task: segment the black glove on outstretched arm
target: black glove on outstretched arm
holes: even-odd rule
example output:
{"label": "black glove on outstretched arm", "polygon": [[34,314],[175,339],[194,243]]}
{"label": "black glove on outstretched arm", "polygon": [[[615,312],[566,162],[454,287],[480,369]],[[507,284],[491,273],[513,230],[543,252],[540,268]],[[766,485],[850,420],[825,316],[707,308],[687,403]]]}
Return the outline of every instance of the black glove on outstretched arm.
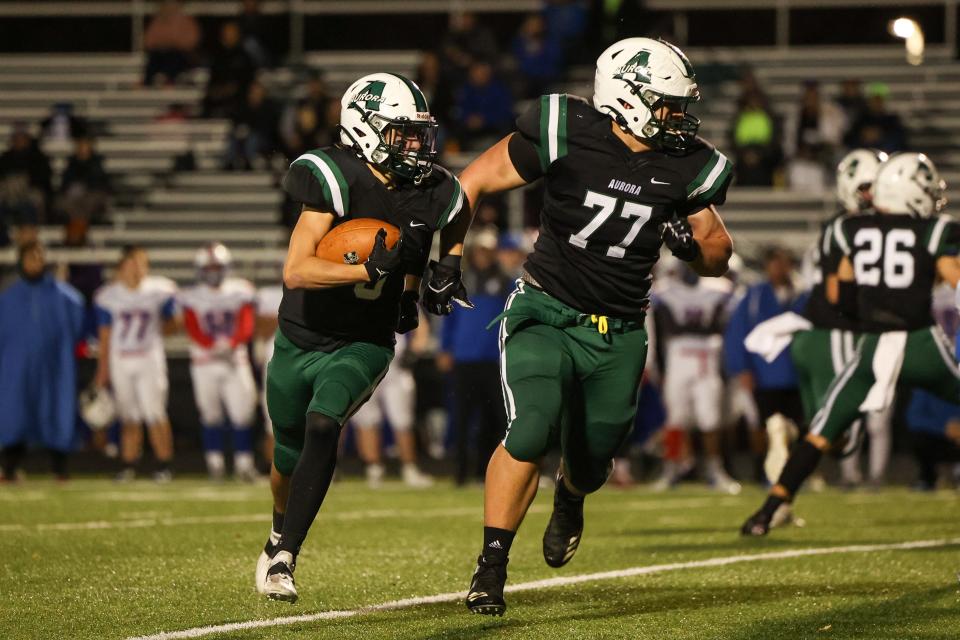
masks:
{"label": "black glove on outstretched arm", "polygon": [[419,292],[414,290],[408,290],[402,292],[400,300],[400,313],[396,330],[396,333],[404,334],[414,330],[419,326],[419,311],[418,306],[419,296]]}
{"label": "black glove on outstretched arm", "polygon": [[376,235],[374,245],[368,258],[364,265],[367,271],[370,283],[374,283],[394,270],[400,265],[400,250],[403,239],[401,235],[396,244],[392,249],[387,249],[386,244],[386,231],[381,228]]}
{"label": "black glove on outstretched arm", "polygon": [[439,261],[430,261],[430,276],[424,293],[423,304],[427,311],[435,315],[448,315],[453,311],[452,301],[462,307],[471,309],[475,306],[469,301],[467,292],[462,282],[462,273],[460,269],[461,256],[448,255]]}
{"label": "black glove on outstretched arm", "polygon": [[698,242],[694,239],[691,226],[686,218],[676,217],[663,224],[660,230],[662,242],[666,245],[674,256],[686,262],[691,262],[701,256],[701,250]]}

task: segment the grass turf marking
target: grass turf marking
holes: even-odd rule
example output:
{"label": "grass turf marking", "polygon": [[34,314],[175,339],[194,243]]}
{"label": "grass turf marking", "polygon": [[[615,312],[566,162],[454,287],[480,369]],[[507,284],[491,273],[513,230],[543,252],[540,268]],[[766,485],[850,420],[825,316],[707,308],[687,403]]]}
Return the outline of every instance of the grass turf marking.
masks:
{"label": "grass turf marking", "polygon": [[[582,583],[618,579],[686,569],[724,566],[739,563],[769,560],[776,560],[821,555],[923,549],[960,545],[960,538],[913,541],[898,543],[859,545],[788,550],[764,553],[717,557],[700,560],[634,567],[625,569],[538,580],[507,586],[505,591],[509,593],[573,585]],[[130,638],[126,640],[176,640],[203,637],[216,634],[352,617],[364,614],[385,612],[430,604],[455,602],[464,598],[464,592],[446,593],[391,601],[350,610],[337,610],[318,613],[206,626]]]}

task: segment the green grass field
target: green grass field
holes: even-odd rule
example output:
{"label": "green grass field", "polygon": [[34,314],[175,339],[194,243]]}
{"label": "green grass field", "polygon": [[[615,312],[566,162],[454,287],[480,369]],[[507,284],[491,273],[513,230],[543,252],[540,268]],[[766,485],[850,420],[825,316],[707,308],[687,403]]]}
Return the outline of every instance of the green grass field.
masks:
{"label": "green grass field", "polygon": [[[443,487],[423,493],[393,485],[374,493],[358,482],[336,483],[301,555],[296,575],[302,599],[295,605],[266,601],[253,592],[253,565],[270,526],[268,488],[179,480],[165,487],[145,482],[119,486],[103,480],[76,480],[62,487],[39,479],[16,487],[0,487],[0,539],[3,551],[0,578],[0,639],[123,638],[229,623],[361,608],[399,599],[465,591],[481,539],[481,490]],[[469,614],[460,600],[382,611],[362,611],[349,617],[231,631],[199,637],[240,638],[525,638],[726,638],[743,639],[806,638],[960,638],[960,539],[948,544],[915,549],[865,550],[663,570],[655,573],[525,590],[509,595],[507,616],[493,619]],[[798,507],[808,526],[775,531],[767,540],[740,539],[736,528],[761,499],[756,489],[734,498],[686,487],[668,494],[606,489],[587,500],[585,537],[575,560],[559,571],[547,568],[540,554],[540,537],[548,515],[550,495],[542,490],[512,550],[509,584],[655,565],[804,549],[960,538],[960,496],[953,493],[922,495],[901,491],[804,495]]]}

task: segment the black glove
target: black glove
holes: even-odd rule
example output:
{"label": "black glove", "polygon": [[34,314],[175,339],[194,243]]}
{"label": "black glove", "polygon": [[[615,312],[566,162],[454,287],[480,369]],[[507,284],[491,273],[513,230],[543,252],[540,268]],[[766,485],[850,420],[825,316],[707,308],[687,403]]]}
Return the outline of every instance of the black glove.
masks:
{"label": "black glove", "polygon": [[460,270],[460,256],[445,256],[440,262],[430,261],[431,274],[424,292],[423,304],[427,311],[435,315],[449,315],[453,309],[451,302],[456,302],[459,306],[473,309],[474,305],[469,301],[466,290],[462,282],[462,274]]}
{"label": "black glove", "polygon": [[386,244],[386,231],[381,228],[376,235],[374,245],[367,260],[364,264],[368,274],[369,282],[374,283],[394,270],[400,265],[400,249],[402,241],[402,234],[393,249],[387,249]]}
{"label": "black glove", "polygon": [[400,299],[400,313],[396,330],[396,333],[404,334],[414,330],[419,326],[419,311],[418,307],[419,293],[414,290],[402,291]]}
{"label": "black glove", "polygon": [[675,217],[662,225],[660,230],[662,242],[667,245],[674,256],[686,262],[692,262],[702,255],[698,242],[694,239],[691,227],[687,218]]}

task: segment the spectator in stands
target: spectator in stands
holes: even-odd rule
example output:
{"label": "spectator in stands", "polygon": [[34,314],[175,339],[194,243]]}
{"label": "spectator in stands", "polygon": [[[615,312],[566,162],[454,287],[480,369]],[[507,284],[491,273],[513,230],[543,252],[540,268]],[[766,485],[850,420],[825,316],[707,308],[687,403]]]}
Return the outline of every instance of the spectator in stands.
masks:
{"label": "spectator in stands", "polygon": [[271,65],[272,57],[271,53],[265,44],[265,35],[267,30],[260,8],[260,0],[243,0],[238,20],[241,30],[243,47],[258,67],[267,67]]}
{"label": "spectator in stands", "polygon": [[[464,283],[476,308],[468,312],[459,309],[445,317],[441,331],[441,351],[437,357],[437,365],[441,372],[453,374],[453,421],[457,442],[455,482],[462,486],[472,475],[482,481],[489,458],[504,432],[505,420],[500,385],[498,334],[495,330],[486,331],[486,325],[503,310],[508,293],[513,289],[513,282],[500,268],[497,262],[497,233],[492,227],[485,227],[472,233],[467,253],[468,267],[464,275]],[[470,435],[475,422],[476,433],[472,447]]]}
{"label": "spectator in stands", "polygon": [[498,254],[497,258],[501,270],[508,278],[515,279],[520,277],[523,265],[529,252],[526,246],[526,240],[521,232],[505,232],[500,234],[498,248]]}
{"label": "spectator in stands", "polygon": [[563,58],[561,46],[557,37],[547,31],[544,18],[541,14],[533,13],[526,17],[513,41],[512,49],[514,58],[523,81],[523,97],[533,97],[546,93],[546,88],[559,77]]}
{"label": "spectator in stands", "polygon": [[484,62],[475,62],[469,69],[466,83],[459,90],[456,106],[456,126],[465,148],[472,149],[482,148],[493,142],[493,138],[499,137],[507,133],[512,126],[514,117],[512,96],[506,85],[495,77],[491,64]]}
{"label": "spectator in stands", "polygon": [[[766,424],[775,415],[782,415],[799,427],[804,424],[802,408],[796,376],[789,349],[784,350],[777,359],[769,363],[760,355],[747,351],[744,344],[745,337],[760,323],[788,311],[801,312],[805,299],[799,295],[794,284],[794,259],[790,252],[780,247],[770,247],[764,254],[765,281],[750,287],[734,309],[724,334],[724,367],[728,376],[736,381],[739,386],[754,396],[762,423]],[[762,461],[755,460],[758,469]]]}
{"label": "spectator in stands", "polygon": [[74,104],[66,102],[62,102],[52,105],[50,115],[41,122],[41,137],[45,140],[67,141],[89,133],[86,121],[74,114]]}
{"label": "spectator in stands", "polygon": [[821,95],[819,82],[807,81],[802,84],[800,104],[790,111],[786,120],[784,135],[784,150],[790,161],[788,168],[788,180],[791,186],[821,189],[825,186],[827,167],[832,169],[842,145],[846,122],[843,112],[838,106]]}
{"label": "spectator in stands", "polygon": [[852,127],[862,116],[867,110],[867,102],[863,94],[863,90],[861,81],[857,79],[846,79],[841,84],[841,91],[835,102],[844,112],[848,128]]}
{"label": "spectator in stands", "polygon": [[761,93],[753,91],[741,97],[739,110],[734,118],[731,135],[734,150],[737,182],[739,186],[773,186],[775,174],[779,167],[782,157],[775,117],[769,110]]}
{"label": "spectator in stands", "polygon": [[[441,65],[440,58],[434,52],[424,51],[421,55],[421,61],[417,72],[416,81],[419,87],[424,93],[429,104],[431,113],[441,125],[439,134],[444,137],[446,131],[444,125],[450,122],[453,105],[453,95],[451,83],[445,81],[441,73]],[[442,140],[438,144],[438,149],[443,149]]]}
{"label": "spectator in stands", "polygon": [[867,85],[867,108],[857,121],[852,124],[846,137],[846,144],[850,147],[865,147],[879,149],[890,153],[905,150],[907,146],[907,138],[906,131],[898,115],[888,112],[886,108],[886,101],[889,96],[889,88],[885,83],[876,82]]}
{"label": "spectator in stands", "polygon": [[549,37],[559,45],[561,52],[566,57],[573,57],[581,47],[588,22],[589,12],[588,3],[583,0],[546,0],[543,12],[543,17]]}
{"label": "spectator in stands", "polygon": [[918,465],[919,476],[914,486],[920,491],[932,491],[936,489],[938,476],[938,465],[942,463],[953,463],[953,480],[956,485],[960,487],[960,405],[948,403],[923,390],[913,390],[907,410],[906,418],[913,440],[914,455]]}
{"label": "spectator in stands", "polygon": [[[0,245],[8,243],[11,228],[20,233],[30,233],[24,229],[34,228],[45,221],[47,204],[52,190],[52,174],[49,159],[40,149],[35,140],[29,133],[25,124],[18,123],[13,126],[8,150],[0,156]],[[26,241],[21,238],[18,243]]]}
{"label": "spectator in stands", "polygon": [[328,93],[324,77],[319,71],[310,76],[306,85],[306,93],[289,104],[285,109],[280,122],[280,130],[286,155],[292,159],[308,150],[329,144],[332,140],[332,130],[339,117],[339,101],[331,98]]}
{"label": "spectator in stands", "polygon": [[70,285],[57,281],[47,272],[44,249],[38,242],[31,242],[21,247],[18,260],[20,278],[0,295],[0,397],[0,446],[3,450],[2,480],[15,482],[28,444],[38,444],[50,451],[53,473],[61,480],[66,479],[68,453],[74,445],[77,389],[74,349],[81,336],[83,319],[83,297]]}
{"label": "spectator in stands", "polygon": [[103,164],[103,158],[94,152],[94,140],[87,135],[76,138],[74,145],[74,153],[69,158],[62,177],[57,209],[69,220],[83,220],[89,223],[98,224],[104,222],[110,191],[110,181]]}
{"label": "spectator in stands", "polygon": [[233,118],[233,127],[231,131],[225,168],[229,170],[239,170],[262,169],[266,167],[268,155],[277,148],[277,136],[279,121],[279,109],[275,102],[267,96],[265,88],[260,82],[254,81],[249,87],[246,99]]}
{"label": "spectator in stands", "polygon": [[203,108],[203,117],[224,118],[232,117],[243,102],[256,73],[256,65],[241,44],[241,33],[239,24],[234,21],[228,21],[221,26],[219,47],[211,59],[210,71]]}
{"label": "spectator in stands", "polygon": [[451,13],[449,28],[443,39],[440,49],[441,53],[441,61],[445,64],[444,75],[454,79],[461,77],[466,70],[477,61],[486,60],[494,60],[499,52],[497,42],[492,31],[479,23],[475,14],[467,11],[456,13]]}
{"label": "spectator in stands", "polygon": [[181,74],[193,66],[195,52],[200,40],[200,29],[196,20],[184,12],[181,0],[164,0],[157,12],[149,22],[144,35],[144,45],[147,55],[147,60],[144,77],[144,84],[149,86],[158,80],[165,84],[174,83]]}

